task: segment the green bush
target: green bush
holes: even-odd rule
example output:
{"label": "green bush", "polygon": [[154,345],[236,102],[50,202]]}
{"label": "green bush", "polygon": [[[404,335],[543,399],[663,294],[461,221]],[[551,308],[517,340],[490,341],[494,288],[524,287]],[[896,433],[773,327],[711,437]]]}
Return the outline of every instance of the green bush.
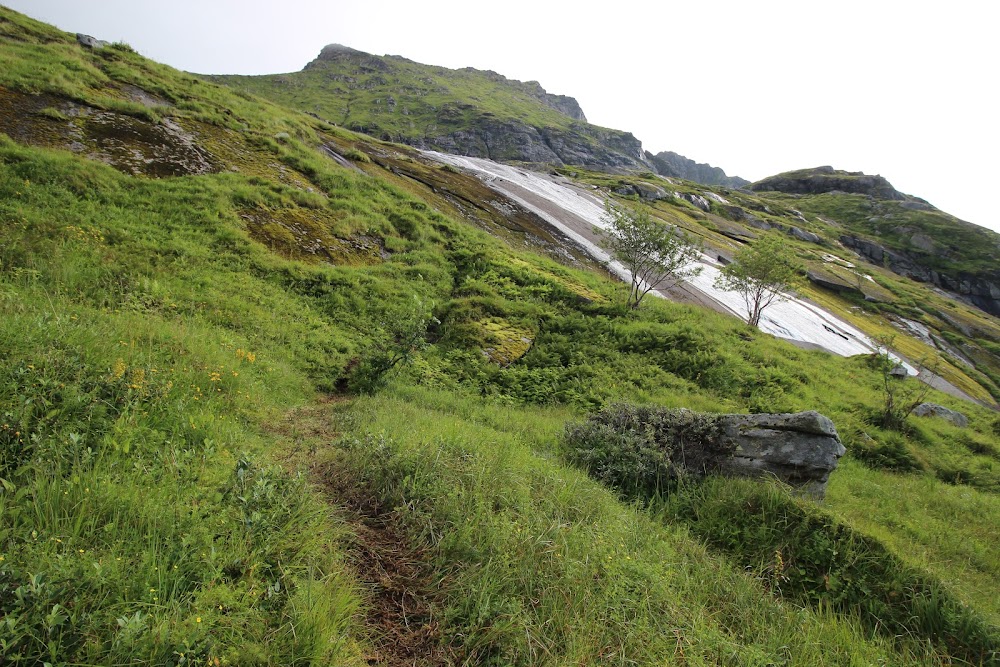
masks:
{"label": "green bush", "polygon": [[688,410],[617,404],[591,415],[586,422],[568,424],[563,436],[567,460],[586,469],[595,478],[629,496],[638,497],[653,497],[665,491],[689,470],[703,470],[704,456],[718,435],[716,422],[711,416],[698,414]]}

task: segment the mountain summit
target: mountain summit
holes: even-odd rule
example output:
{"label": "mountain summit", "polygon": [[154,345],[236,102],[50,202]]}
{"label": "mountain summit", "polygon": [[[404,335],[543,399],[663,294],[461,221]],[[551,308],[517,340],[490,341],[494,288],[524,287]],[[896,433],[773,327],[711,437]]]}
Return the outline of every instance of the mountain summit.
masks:
{"label": "mountain summit", "polygon": [[604,128],[588,123],[581,105],[572,97],[549,93],[536,81],[515,81],[493,71],[470,68],[455,70],[417,63],[400,56],[376,56],[334,43],[323,48],[317,58],[295,73],[259,76],[215,76],[207,77],[314,114],[342,126],[383,139],[429,149],[503,161],[586,166],[609,171],[651,170],[640,141],[628,132]]}

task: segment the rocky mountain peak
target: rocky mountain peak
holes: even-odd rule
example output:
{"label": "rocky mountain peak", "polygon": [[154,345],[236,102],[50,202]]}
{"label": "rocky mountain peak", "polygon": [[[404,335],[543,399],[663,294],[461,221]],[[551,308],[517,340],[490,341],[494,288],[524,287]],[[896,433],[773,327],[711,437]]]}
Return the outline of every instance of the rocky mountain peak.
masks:
{"label": "rocky mountain peak", "polygon": [[750,182],[737,176],[728,176],[724,170],[706,163],[698,163],[684,156],[671,151],[665,151],[654,155],[647,152],[646,157],[654,166],[657,172],[662,176],[679,178],[709,185],[717,185],[734,188],[742,188]]}
{"label": "rocky mountain peak", "polygon": [[363,52],[341,44],[336,43],[332,43],[323,47],[319,55],[319,59],[330,58],[345,54],[361,54],[368,55]]}

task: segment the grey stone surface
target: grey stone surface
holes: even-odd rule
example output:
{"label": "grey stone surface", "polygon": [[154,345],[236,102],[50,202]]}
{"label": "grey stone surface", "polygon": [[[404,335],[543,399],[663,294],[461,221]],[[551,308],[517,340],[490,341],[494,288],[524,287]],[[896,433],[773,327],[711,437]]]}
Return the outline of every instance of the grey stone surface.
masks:
{"label": "grey stone surface", "polygon": [[711,206],[707,199],[699,195],[688,193],[684,193],[679,196],[689,202],[697,208],[703,211],[707,212],[711,210]]}
{"label": "grey stone surface", "polygon": [[863,295],[863,291],[857,287],[824,275],[810,269],[807,273],[807,279],[818,286],[825,289],[840,293],[851,293]]}
{"label": "grey stone surface", "polygon": [[940,405],[932,403],[922,403],[912,410],[912,414],[917,416],[932,417],[937,417],[945,419],[957,426],[962,427],[968,426],[968,418],[963,414]]}
{"label": "grey stone surface", "polygon": [[841,235],[839,240],[845,246],[855,251],[873,263],[888,268],[893,272],[920,282],[931,283],[942,289],[955,293],[982,310],[992,315],[1000,317],[1000,279],[995,278],[1000,272],[996,271],[981,275],[962,273],[951,275],[941,273],[922,265],[920,257],[912,256],[891,250],[878,243],[852,235]]}
{"label": "grey stone surface", "polygon": [[109,43],[91,36],[80,33],[76,33],[77,42],[86,48],[93,49],[100,49],[106,47]]}
{"label": "grey stone surface", "polygon": [[801,489],[818,498],[823,498],[830,473],[837,467],[838,460],[846,451],[831,420],[814,411],[791,414],[723,415],[718,417],[720,445],[731,453],[714,461],[715,470],[724,474],[753,477],[772,476]]}
{"label": "grey stone surface", "polygon": [[819,244],[822,240],[820,236],[814,233],[793,226],[789,228],[788,233],[792,236],[802,241]]}
{"label": "grey stone surface", "polygon": [[657,173],[663,176],[680,178],[708,185],[720,185],[725,187],[738,188],[746,186],[750,182],[737,176],[728,176],[723,169],[704,163],[698,163],[686,157],[671,151],[662,152],[655,155],[647,151],[645,157],[654,167]]}
{"label": "grey stone surface", "polygon": [[880,199],[902,201],[908,200],[907,196],[899,192],[884,178],[879,175],[869,175],[858,172],[848,172],[834,169],[828,165],[816,168],[802,170],[771,176],[748,186],[753,191],[777,191],[795,194],[813,194],[842,192],[867,195]]}

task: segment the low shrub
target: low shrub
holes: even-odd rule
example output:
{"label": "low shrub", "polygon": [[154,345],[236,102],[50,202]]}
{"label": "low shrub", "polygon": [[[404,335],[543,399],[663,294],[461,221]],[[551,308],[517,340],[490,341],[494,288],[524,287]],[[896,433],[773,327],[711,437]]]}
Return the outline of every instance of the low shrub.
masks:
{"label": "low shrub", "polygon": [[616,404],[591,415],[587,421],[568,425],[563,436],[567,460],[584,468],[595,478],[629,496],[652,497],[661,494],[689,470],[700,470],[699,459],[705,457],[705,444],[713,442],[717,435],[717,425],[712,417],[687,410],[625,404]]}

